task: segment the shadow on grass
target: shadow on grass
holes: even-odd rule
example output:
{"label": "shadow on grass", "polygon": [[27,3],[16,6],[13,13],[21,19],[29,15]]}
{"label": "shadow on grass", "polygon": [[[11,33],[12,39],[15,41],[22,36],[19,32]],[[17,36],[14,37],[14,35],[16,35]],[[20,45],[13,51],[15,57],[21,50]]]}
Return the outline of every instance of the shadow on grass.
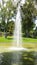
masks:
{"label": "shadow on grass", "polygon": [[14,38],[7,38],[8,40],[12,40]]}

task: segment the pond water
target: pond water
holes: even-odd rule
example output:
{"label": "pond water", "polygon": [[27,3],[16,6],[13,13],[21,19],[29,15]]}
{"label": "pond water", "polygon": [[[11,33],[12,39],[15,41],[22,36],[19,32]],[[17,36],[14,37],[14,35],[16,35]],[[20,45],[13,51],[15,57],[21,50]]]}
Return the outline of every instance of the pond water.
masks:
{"label": "pond water", "polygon": [[12,51],[14,52],[10,52],[0,53],[0,65],[37,65],[37,52],[32,51],[34,52],[32,52],[22,51]]}

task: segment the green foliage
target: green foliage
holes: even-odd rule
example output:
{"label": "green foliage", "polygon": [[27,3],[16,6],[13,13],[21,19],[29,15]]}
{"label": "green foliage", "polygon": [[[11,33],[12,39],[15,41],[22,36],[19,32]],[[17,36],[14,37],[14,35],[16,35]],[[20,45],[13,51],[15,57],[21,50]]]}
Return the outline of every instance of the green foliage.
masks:
{"label": "green foliage", "polygon": [[9,32],[9,34],[13,34],[14,26],[14,22],[11,21],[10,23],[9,21],[6,27],[7,28],[7,32]]}
{"label": "green foliage", "polygon": [[25,34],[25,35],[29,36],[29,33],[32,29],[33,31],[34,23],[33,18],[35,18],[36,14],[36,9],[35,8],[32,0],[27,0],[23,7],[21,7],[22,11],[22,30]]}
{"label": "green foliage", "polygon": [[[14,28],[14,24],[12,20],[12,17],[15,16],[16,16],[15,10],[16,12],[16,7],[13,6],[12,1],[13,0],[8,0],[6,3],[5,0],[2,0],[2,6],[0,2],[0,10],[1,8],[0,13],[0,19],[1,17],[0,23],[1,21],[0,26],[0,31],[4,32],[5,31],[6,32],[13,33]],[[30,31],[32,31],[33,34],[33,29],[35,25],[33,20],[33,18],[34,20],[37,15],[37,11],[35,7],[34,8],[34,4],[33,1],[35,0],[26,0],[26,3],[21,7],[22,11],[21,10],[22,14],[22,31],[24,34],[24,36],[30,37],[31,35]],[[37,3],[37,0],[36,1]],[[10,20],[11,20],[11,21],[10,22]]]}
{"label": "green foliage", "polygon": [[[12,17],[14,16],[15,10],[16,8],[13,6],[12,1],[9,0],[6,2],[4,0],[2,0],[2,5],[0,4],[1,11],[0,11],[0,18],[2,18],[2,20],[1,20],[1,31],[5,32],[4,31],[8,31],[8,29],[7,29],[10,24],[10,27],[9,28],[11,27],[12,28],[14,24],[13,24]],[[5,6],[5,4],[7,5]],[[10,22],[12,22],[12,24]],[[10,21],[11,20],[11,21]],[[11,26],[12,26],[12,27]]]}

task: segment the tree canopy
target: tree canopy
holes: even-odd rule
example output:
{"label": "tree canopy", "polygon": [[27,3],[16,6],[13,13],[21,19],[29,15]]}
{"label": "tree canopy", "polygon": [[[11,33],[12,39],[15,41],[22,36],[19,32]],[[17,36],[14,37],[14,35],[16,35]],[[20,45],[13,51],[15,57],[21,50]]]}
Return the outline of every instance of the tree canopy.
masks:
{"label": "tree canopy", "polygon": [[29,36],[29,33],[32,29],[33,31],[34,25],[34,21],[33,20],[36,16],[36,7],[35,9],[34,4],[32,0],[27,0],[25,4],[21,7],[22,11],[22,31],[26,34],[24,35]]}
{"label": "tree canopy", "polygon": [[[14,23],[12,19],[12,17],[15,17],[16,15],[16,9],[17,7],[13,5],[16,5],[11,2],[14,0],[10,0],[4,1],[6,0],[0,0],[3,2],[1,3],[0,4],[0,31],[4,32],[5,31],[6,32],[13,33],[14,27]],[[31,30],[33,33],[33,29],[35,25],[33,20],[36,18],[37,14],[37,7],[36,9],[35,4],[37,1],[37,0],[30,0],[26,0],[25,4],[22,6],[21,7],[21,11],[22,23],[22,33],[24,33],[24,35],[28,36],[26,37],[30,36]],[[35,3],[33,2],[35,1]],[[37,5],[37,4],[36,4],[36,5]]]}
{"label": "tree canopy", "polygon": [[[12,19],[13,15],[14,17],[15,8],[12,4],[12,1],[8,0],[6,3],[4,0],[2,0],[2,6],[0,2],[0,10],[1,8],[0,12],[1,24],[1,30],[2,28],[4,32],[4,30],[7,31],[8,29],[6,28],[10,25],[7,25],[12,22],[13,22]],[[12,24],[11,24],[12,26],[14,25]]]}

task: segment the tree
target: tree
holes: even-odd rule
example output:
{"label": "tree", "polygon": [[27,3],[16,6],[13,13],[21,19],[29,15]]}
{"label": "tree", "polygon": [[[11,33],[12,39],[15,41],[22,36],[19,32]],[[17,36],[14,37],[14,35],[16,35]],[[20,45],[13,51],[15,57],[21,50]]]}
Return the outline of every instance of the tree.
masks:
{"label": "tree", "polygon": [[[6,3],[4,0],[2,0],[1,11],[1,19],[2,17],[1,25],[4,33],[5,30],[6,34],[8,30],[9,31],[8,27],[11,19],[12,22],[14,21],[12,21],[12,17],[13,17],[15,12],[15,8],[12,4],[12,1],[8,0]],[[13,27],[14,24],[12,23],[12,27]],[[10,28],[10,27],[9,26],[9,28]]]}
{"label": "tree", "polygon": [[34,25],[33,18],[35,18],[36,14],[36,7],[35,9],[34,4],[32,0],[27,0],[25,4],[21,7],[22,11],[22,30],[24,34],[28,37],[29,37],[29,34],[31,30],[33,30]]}
{"label": "tree", "polygon": [[8,31],[10,36],[11,35],[12,37],[14,28],[14,23],[15,22],[11,21],[10,22],[9,21],[7,26],[9,26],[5,28],[7,28],[7,33]]}

